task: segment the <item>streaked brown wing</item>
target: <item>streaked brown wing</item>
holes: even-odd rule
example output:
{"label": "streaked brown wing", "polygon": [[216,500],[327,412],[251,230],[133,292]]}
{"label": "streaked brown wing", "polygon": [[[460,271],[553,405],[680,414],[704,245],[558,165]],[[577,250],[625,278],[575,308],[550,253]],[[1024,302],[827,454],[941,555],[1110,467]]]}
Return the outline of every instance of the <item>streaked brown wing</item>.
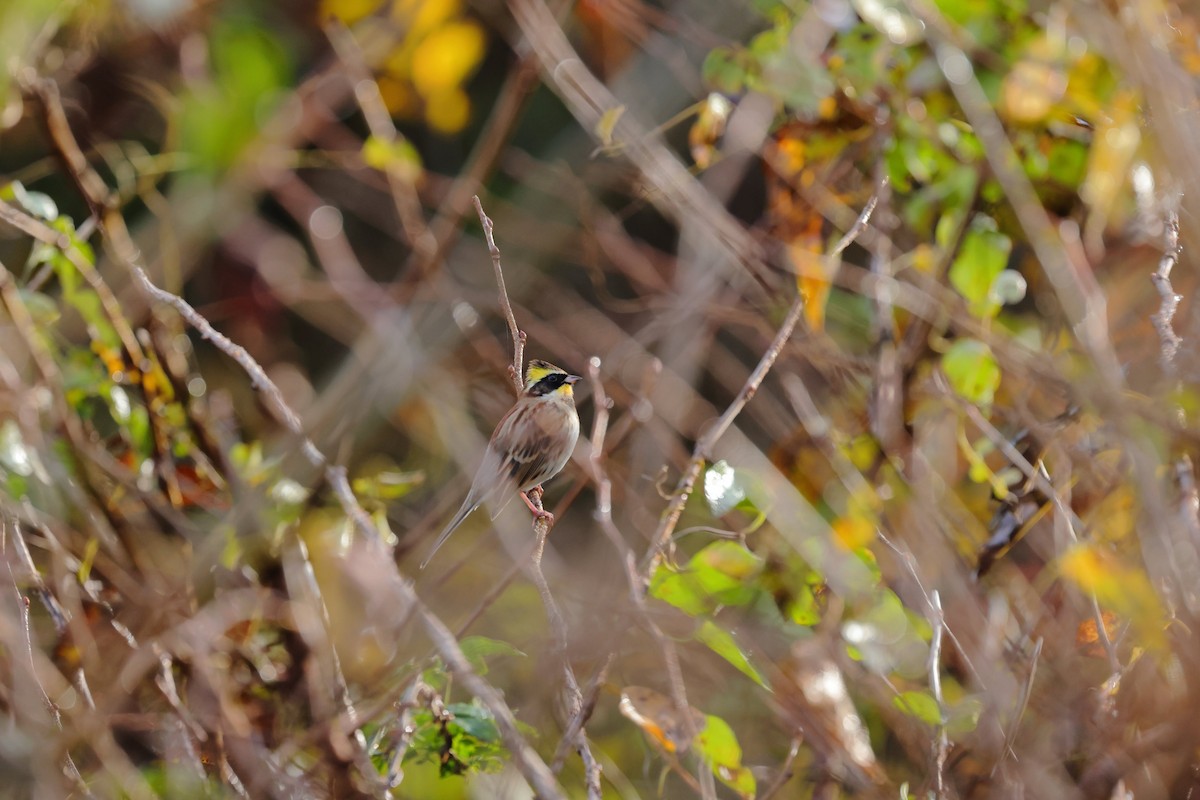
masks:
{"label": "streaked brown wing", "polygon": [[499,425],[490,445],[497,455],[509,454],[503,465],[503,472],[508,480],[521,492],[537,485],[548,477],[548,473],[557,463],[561,444],[551,431],[562,421],[557,418],[562,412],[551,403],[535,403],[514,408]]}

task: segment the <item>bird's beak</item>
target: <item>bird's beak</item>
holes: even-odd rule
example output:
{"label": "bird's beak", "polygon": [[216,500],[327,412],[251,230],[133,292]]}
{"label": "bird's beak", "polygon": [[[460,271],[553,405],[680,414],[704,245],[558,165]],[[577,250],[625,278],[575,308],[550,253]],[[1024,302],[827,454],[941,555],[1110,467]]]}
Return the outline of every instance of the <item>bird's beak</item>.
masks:
{"label": "bird's beak", "polygon": [[574,375],[568,375],[566,379],[565,378],[565,383],[572,385],[582,380],[582,376]]}

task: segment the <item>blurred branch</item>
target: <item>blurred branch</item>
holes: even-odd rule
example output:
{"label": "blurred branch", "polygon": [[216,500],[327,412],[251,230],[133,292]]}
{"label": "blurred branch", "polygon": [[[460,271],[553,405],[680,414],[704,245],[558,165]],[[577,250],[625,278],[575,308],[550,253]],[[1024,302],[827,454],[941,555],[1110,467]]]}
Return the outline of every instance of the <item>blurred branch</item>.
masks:
{"label": "blurred branch", "polygon": [[[655,190],[649,199],[676,223],[688,220],[701,223],[698,230],[727,259],[746,268],[762,286],[768,283],[766,266],[762,262],[760,248],[744,228],[687,169],[652,130],[627,111],[620,114],[611,132],[611,146],[619,148]],[[542,0],[513,0],[510,7],[520,29],[541,64],[544,80],[560,96],[582,128],[595,138],[605,116],[624,106],[586,66],[586,62],[572,46],[551,11]]]}
{"label": "blurred branch", "polygon": [[793,739],[787,755],[775,778],[758,797],[757,800],[768,800],[781,790],[794,775],[792,766],[799,752],[803,739],[798,733]]}
{"label": "blurred branch", "polygon": [[942,690],[941,675],[941,667],[943,634],[946,625],[939,592],[935,589],[931,593],[930,623],[932,634],[928,664],[929,681],[932,695],[937,705],[939,716],[939,723],[936,727],[934,739],[933,754],[935,797],[940,800],[946,797],[945,772],[949,743],[945,725],[946,715],[946,705]]}
{"label": "blurred branch", "polygon": [[1074,223],[1064,221],[1057,232],[1029,179],[1020,166],[1020,160],[966,53],[956,44],[948,22],[936,8],[925,0],[908,0],[910,7],[928,26],[930,39],[939,65],[946,77],[948,85],[983,147],[983,152],[994,176],[1001,186],[1038,260],[1050,282],[1075,335],[1098,369],[1110,402],[1119,402],[1122,377],[1120,366],[1108,335],[1105,298],[1079,246],[1067,247],[1067,237],[1077,246],[1078,230]]}
{"label": "blurred branch", "polygon": [[413,252],[405,266],[404,284],[414,288],[429,277],[431,270],[442,263],[456,238],[461,235],[463,219],[487,176],[492,173],[519,120],[536,83],[536,65],[530,56],[524,55],[512,66],[495,102],[491,113],[465,164],[446,195],[438,204],[438,214],[429,225],[434,245],[426,252]]}
{"label": "blurred branch", "polygon": [[[591,451],[588,461],[589,472],[596,487],[596,516],[602,528],[623,560],[631,599],[643,625],[651,634],[660,650],[678,718],[682,719],[689,742],[697,733],[687,696],[683,673],[675,642],[657,625],[646,606],[644,589],[645,581],[638,573],[635,555],[617,528],[612,516],[611,486],[604,460],[604,443],[607,433],[610,403],[600,378],[600,358],[592,357],[588,363],[587,375],[592,386],[596,409],[591,440]],[[705,798],[715,797],[711,779],[698,781],[669,753],[663,753],[669,763],[686,782]],[[652,380],[662,368],[657,360],[647,374],[647,381]]]}
{"label": "blurred branch", "polygon": [[[327,21],[324,29],[338,57],[347,68],[347,79],[353,83],[355,98],[362,112],[371,136],[390,145],[403,136],[397,132],[366,59],[354,36],[341,21],[334,17]],[[432,257],[438,243],[425,222],[417,193],[412,182],[404,179],[394,169],[384,169],[399,220],[414,254],[426,258]]]}

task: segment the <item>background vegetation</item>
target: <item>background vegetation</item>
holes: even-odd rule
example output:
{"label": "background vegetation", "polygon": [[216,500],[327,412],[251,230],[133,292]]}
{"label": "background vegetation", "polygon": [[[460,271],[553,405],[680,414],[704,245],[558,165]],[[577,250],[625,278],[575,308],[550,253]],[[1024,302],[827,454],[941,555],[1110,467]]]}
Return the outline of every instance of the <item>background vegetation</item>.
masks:
{"label": "background vegetation", "polygon": [[[12,0],[0,5],[0,548],[0,792],[4,797],[1187,798],[1200,786],[1200,504],[1193,460],[1198,443],[1196,276],[1200,26],[1190,4],[1015,0],[508,0],[324,0],[320,3]],[[584,434],[568,468],[546,488],[553,529],[515,503],[494,522],[477,513],[424,572],[416,564],[465,491],[491,429],[512,401],[508,301],[527,354],[576,371]]]}

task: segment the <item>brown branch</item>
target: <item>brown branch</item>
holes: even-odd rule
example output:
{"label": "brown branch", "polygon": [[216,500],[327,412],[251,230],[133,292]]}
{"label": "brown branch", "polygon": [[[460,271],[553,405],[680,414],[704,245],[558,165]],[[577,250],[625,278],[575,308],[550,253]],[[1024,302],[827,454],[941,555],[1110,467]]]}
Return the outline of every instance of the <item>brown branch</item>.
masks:
{"label": "brown branch", "polygon": [[790,337],[803,312],[805,300],[798,296],[794,301],[775,338],[732,402],[718,420],[700,436],[696,443],[692,457],[683,473],[643,560],[645,575],[649,576],[660,561],[676,525],[701,473],[704,464],[711,456],[712,449],[747,403],[754,395]]}
{"label": "brown branch", "polygon": [[[583,696],[567,654],[568,628],[543,572],[542,559],[545,544],[552,526],[552,517],[547,514],[537,514],[532,521],[536,544],[532,557],[527,563],[526,569],[540,596],[550,625],[555,645],[555,655],[561,659],[568,708],[574,718],[584,706]],[[499,249],[494,241],[493,222],[485,213],[477,194],[473,200],[490,253],[499,293],[499,300],[513,343],[513,361],[509,368],[512,385],[519,398],[524,392],[522,374],[525,333],[518,328],[505,285]],[[587,776],[589,798],[600,799],[599,766],[591,752],[584,730],[580,728],[572,737],[572,743],[581,754]],[[543,511],[541,486],[527,492],[530,502],[539,511]]]}
{"label": "brown branch", "polygon": [[[483,230],[492,262],[499,293],[500,306],[505,318],[513,345],[513,360],[509,369],[510,380],[518,397],[523,391],[523,356],[526,339],[526,334],[518,328],[506,288],[501,263],[501,253],[495,242],[493,232],[493,222],[485,213],[479,197],[475,195],[472,199]],[[537,502],[540,508],[540,496]]]}

